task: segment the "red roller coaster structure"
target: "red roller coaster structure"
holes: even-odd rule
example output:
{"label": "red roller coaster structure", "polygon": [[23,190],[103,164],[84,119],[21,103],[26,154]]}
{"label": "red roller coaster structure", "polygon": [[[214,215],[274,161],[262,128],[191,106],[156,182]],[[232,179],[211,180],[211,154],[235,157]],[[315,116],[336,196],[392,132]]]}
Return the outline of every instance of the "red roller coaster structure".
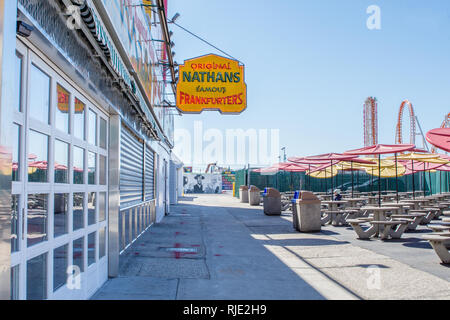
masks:
{"label": "red roller coaster structure", "polygon": [[403,144],[402,127],[402,123],[404,110],[406,106],[408,107],[410,119],[410,144],[414,144],[415,146],[416,130],[416,117],[414,111],[413,106],[410,101],[406,100],[404,100],[401,104],[399,112],[397,125],[396,128],[395,142],[399,144]]}
{"label": "red roller coaster structure", "polygon": [[373,97],[370,97],[366,99],[364,106],[364,145],[365,147],[374,145],[378,144],[378,116],[377,103],[377,99]]}
{"label": "red roller coaster structure", "polygon": [[[448,113],[445,117],[445,118],[440,127],[441,128],[450,128],[450,113]],[[436,153],[436,147],[432,147],[432,152],[435,153]]]}
{"label": "red roller coaster structure", "polygon": [[450,128],[450,113],[448,113],[445,117],[445,118],[441,125],[441,128]]}

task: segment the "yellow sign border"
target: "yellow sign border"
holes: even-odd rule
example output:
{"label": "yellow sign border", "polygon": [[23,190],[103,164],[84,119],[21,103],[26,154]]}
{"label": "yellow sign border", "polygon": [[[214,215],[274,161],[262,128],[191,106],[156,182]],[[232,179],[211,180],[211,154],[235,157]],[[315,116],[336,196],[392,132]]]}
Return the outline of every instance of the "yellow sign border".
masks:
{"label": "yellow sign border", "polygon": [[[245,95],[244,108],[239,112],[231,112],[223,111],[219,108],[215,107],[211,108],[202,108],[202,110],[198,112],[190,112],[182,110],[178,107],[178,103],[176,103],[176,108],[180,113],[185,114],[200,114],[205,111],[217,111],[221,114],[226,115],[238,115],[244,112],[247,108],[248,97],[247,96],[248,90],[247,85],[245,81],[245,65],[238,60],[211,53],[207,54],[188,59],[184,60],[184,63],[181,65],[179,65],[179,69],[182,65],[183,67],[190,61],[210,56],[213,56],[225,59],[231,61],[237,62],[238,67],[242,67],[242,84],[245,85]],[[179,92],[179,87],[181,76],[178,72],[178,77],[176,97],[176,101],[178,102]]]}

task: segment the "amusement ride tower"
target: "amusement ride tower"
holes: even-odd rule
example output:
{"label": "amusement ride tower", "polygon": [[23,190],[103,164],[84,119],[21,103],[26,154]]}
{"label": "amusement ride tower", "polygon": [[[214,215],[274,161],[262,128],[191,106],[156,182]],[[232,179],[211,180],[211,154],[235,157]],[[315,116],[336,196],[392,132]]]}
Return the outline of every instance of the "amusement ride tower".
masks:
{"label": "amusement ride tower", "polygon": [[374,145],[378,144],[378,116],[377,103],[377,99],[373,97],[370,97],[366,99],[364,106],[364,145],[365,147]]}

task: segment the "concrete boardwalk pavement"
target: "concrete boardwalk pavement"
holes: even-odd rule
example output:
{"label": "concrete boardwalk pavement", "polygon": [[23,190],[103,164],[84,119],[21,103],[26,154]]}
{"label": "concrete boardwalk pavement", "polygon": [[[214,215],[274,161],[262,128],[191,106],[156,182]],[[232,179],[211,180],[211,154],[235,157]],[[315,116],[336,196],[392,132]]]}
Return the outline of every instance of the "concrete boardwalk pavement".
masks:
{"label": "concrete boardwalk pavement", "polygon": [[292,226],[292,215],[287,212],[280,216],[264,216],[261,207],[251,207],[228,195],[197,195],[181,199],[179,206],[171,206],[171,214],[165,217],[162,222],[153,226],[144,234],[121,256],[119,277],[109,280],[92,298],[101,300],[108,299],[215,300],[224,299],[250,300],[307,299],[450,299],[450,283],[447,277],[450,269],[438,263],[438,259],[424,269],[412,264],[410,255],[420,255],[422,250],[427,250],[426,259],[431,258],[432,248],[404,247],[404,261],[397,259],[395,253],[384,255],[382,245],[387,246],[391,244],[377,241],[372,249],[369,243],[363,241],[361,246],[350,237],[350,231],[343,228],[327,227],[318,233],[297,233]]}

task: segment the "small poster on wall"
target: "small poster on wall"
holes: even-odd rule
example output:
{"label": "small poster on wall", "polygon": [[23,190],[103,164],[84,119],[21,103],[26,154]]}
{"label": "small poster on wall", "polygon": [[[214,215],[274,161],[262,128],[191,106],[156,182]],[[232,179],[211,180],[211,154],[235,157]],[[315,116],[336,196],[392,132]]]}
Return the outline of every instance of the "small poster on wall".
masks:
{"label": "small poster on wall", "polygon": [[184,173],[192,173],[193,170],[192,167],[184,167],[183,170],[184,168]]}
{"label": "small poster on wall", "polygon": [[192,173],[186,174],[186,172],[183,176],[183,186],[185,194],[218,194],[222,192],[222,174],[198,174]]}

